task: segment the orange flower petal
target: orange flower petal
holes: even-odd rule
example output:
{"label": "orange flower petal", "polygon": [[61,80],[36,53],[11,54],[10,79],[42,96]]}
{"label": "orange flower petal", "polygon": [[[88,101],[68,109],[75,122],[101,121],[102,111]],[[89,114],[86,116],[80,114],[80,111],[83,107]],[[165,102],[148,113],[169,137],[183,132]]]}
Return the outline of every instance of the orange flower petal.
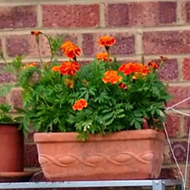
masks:
{"label": "orange flower petal", "polygon": [[105,83],[111,82],[109,83],[114,84],[121,81],[122,80],[122,76],[120,75],[116,75],[118,74],[117,71],[109,70],[111,71],[106,71],[102,80],[103,80],[104,84]]}
{"label": "orange flower petal", "polygon": [[61,74],[64,75],[68,74],[70,76],[75,75],[78,70],[79,72],[80,68],[80,67],[78,63],[76,62],[71,62],[67,61],[69,62],[63,62],[60,68]]}
{"label": "orange flower petal", "polygon": [[99,41],[99,45],[106,46],[111,46],[115,44],[116,42],[116,40],[110,36],[104,36],[100,38]]}
{"label": "orange flower petal", "polygon": [[52,66],[52,70],[51,68],[52,72],[60,72],[60,66],[54,66],[53,68]]}
{"label": "orange flower petal", "polygon": [[102,52],[104,53],[98,53],[96,56],[96,57],[98,60],[107,61],[108,59],[108,53],[106,52]]}
{"label": "orange flower petal", "polygon": [[76,56],[80,56],[81,50],[80,48],[71,42],[70,41],[66,41],[68,42],[63,43],[60,49],[63,50],[63,54],[67,56],[69,58],[74,58]]}

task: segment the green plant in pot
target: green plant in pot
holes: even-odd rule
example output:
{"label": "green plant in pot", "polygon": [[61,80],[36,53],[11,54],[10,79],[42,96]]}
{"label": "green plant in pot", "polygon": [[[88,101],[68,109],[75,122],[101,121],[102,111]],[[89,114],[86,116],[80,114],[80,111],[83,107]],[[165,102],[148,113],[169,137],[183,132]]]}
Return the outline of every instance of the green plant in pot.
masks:
{"label": "green plant in pot", "polygon": [[[28,181],[30,177],[35,173],[33,172],[24,170],[24,132],[27,136],[29,125],[23,125],[23,121],[25,121],[24,110],[14,107],[6,102],[0,104],[0,137],[1,141],[0,152],[0,181],[4,182],[19,181]],[[0,73],[11,72],[18,77],[19,73],[19,68],[22,64],[22,57],[20,56],[15,57],[11,63],[8,63],[5,58],[3,52],[0,52],[0,56],[4,63],[4,69]],[[17,83],[13,84],[5,83],[0,86],[0,97],[4,97],[9,94],[14,87],[18,87]]]}
{"label": "green plant in pot", "polygon": [[[165,60],[162,56],[159,61],[152,61],[146,64],[134,62],[120,64],[110,53],[111,46],[115,44],[116,40],[110,36],[104,36],[99,39],[99,44],[104,50],[104,52],[97,54],[95,60],[88,64],[79,64],[76,59],[83,52],[78,46],[71,42],[67,41],[60,45],[58,40],[52,38],[39,31],[32,31],[39,48],[39,38],[44,35],[49,42],[51,53],[51,62],[44,63],[40,57],[40,63],[30,63],[19,69],[18,83],[22,89],[23,108],[25,112],[25,120],[35,128],[36,132],[34,136],[34,140],[37,144],[39,159],[44,174],[47,179],[56,181],[61,180],[95,180],[118,179],[136,179],[155,178],[159,176],[161,168],[163,156],[164,136],[162,131],[165,118],[165,103],[170,97],[167,91],[167,86],[158,79],[158,72]],[[56,50],[61,50],[68,60],[61,63],[56,59]]]}

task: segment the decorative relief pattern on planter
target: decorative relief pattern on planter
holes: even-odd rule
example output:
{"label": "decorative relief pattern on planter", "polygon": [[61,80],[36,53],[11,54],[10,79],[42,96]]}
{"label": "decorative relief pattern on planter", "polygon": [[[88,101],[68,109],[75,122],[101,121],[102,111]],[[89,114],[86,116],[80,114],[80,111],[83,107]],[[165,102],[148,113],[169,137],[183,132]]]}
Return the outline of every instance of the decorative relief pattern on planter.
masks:
{"label": "decorative relief pattern on planter", "polygon": [[61,155],[54,156],[50,156],[42,154],[39,155],[39,159],[41,166],[45,166],[44,167],[49,164],[54,164],[60,167],[69,167],[74,165],[80,163],[87,166],[91,167],[95,167],[99,165],[104,164],[104,162],[108,162],[115,165],[124,165],[129,164],[135,160],[142,163],[147,164],[151,163],[154,155],[153,152],[149,151],[151,152],[144,152],[143,154],[137,155],[131,152],[122,152],[112,156],[109,156],[104,154],[100,154],[96,153],[97,154],[89,154],[84,161],[81,156],[79,159],[79,157],[73,154]]}

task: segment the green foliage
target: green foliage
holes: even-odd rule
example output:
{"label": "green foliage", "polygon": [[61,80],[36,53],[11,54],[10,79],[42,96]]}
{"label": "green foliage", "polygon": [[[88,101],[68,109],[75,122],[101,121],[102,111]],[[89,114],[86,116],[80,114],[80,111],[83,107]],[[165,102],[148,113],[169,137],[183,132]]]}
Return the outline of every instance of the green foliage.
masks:
{"label": "green foliage", "polygon": [[14,123],[14,119],[12,117],[9,113],[11,109],[11,105],[1,104],[0,105],[0,123]]}
{"label": "green foliage", "polygon": [[5,84],[2,86],[0,86],[0,97],[7,95],[11,90],[14,86],[10,84]]}
{"label": "green foliage", "polygon": [[[22,57],[15,58],[11,64],[7,66],[6,71],[10,71],[18,75],[18,84],[22,89],[23,110],[21,111],[24,116],[17,119],[23,121],[23,129],[26,133],[30,124],[34,126],[35,130],[41,132],[78,132],[81,139],[84,140],[88,137],[88,134],[103,134],[125,130],[138,130],[143,129],[143,124],[146,120],[150,128],[157,129],[163,128],[163,123],[165,120],[165,102],[171,98],[167,91],[166,85],[158,79],[158,73],[159,69],[155,69],[147,66],[148,72],[144,75],[140,72],[133,72],[126,74],[118,70],[121,65],[117,62],[116,58],[107,61],[95,60],[88,64],[81,65],[79,71],[77,69],[76,73],[68,74],[62,73],[61,70],[57,71],[51,70],[55,66],[61,67],[56,58],[57,53],[60,49],[62,42],[61,38],[56,39],[49,36],[45,35],[49,42],[51,53],[51,62],[42,64],[37,66],[30,66],[22,67]],[[106,72],[112,70],[117,71],[117,75],[122,79],[112,83],[103,81]],[[76,101],[85,99],[86,105],[77,110],[73,107]],[[7,85],[0,90],[0,95],[6,94],[10,89]],[[77,57],[75,56],[68,61],[76,62]],[[106,50],[109,56],[109,47],[106,47]],[[75,46],[74,52],[77,48]]]}

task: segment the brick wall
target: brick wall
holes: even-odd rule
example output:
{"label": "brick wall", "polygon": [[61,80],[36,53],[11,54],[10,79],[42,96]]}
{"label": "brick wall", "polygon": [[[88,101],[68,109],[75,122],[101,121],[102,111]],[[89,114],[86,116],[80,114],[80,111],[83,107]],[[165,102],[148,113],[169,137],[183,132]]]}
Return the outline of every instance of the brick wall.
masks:
{"label": "brick wall", "polygon": [[[97,51],[97,38],[103,34],[111,34],[116,38],[117,42],[111,53],[116,55],[120,61],[137,60],[141,60],[141,55],[144,54],[146,60],[156,58],[160,55],[167,56],[169,59],[162,69],[160,75],[163,81],[168,81],[170,85],[169,89],[174,98],[167,105],[171,105],[189,96],[190,94],[190,1],[180,0],[148,0],[70,0],[66,1],[56,0],[53,1],[49,0],[0,0],[0,46],[3,50],[7,59],[10,60],[16,55],[23,54],[27,55],[24,62],[38,61],[38,56],[34,38],[30,35],[30,31],[37,28],[48,34],[59,35],[63,35],[75,42],[83,49],[83,55],[78,59],[82,62],[92,60]],[[167,127],[171,138],[174,151],[182,169],[184,169],[187,147],[187,133],[190,126],[190,118],[185,116],[177,115],[171,112],[168,116],[167,121]],[[32,168],[38,167],[36,148],[32,141],[32,137],[27,139],[25,149],[25,166]],[[173,160],[168,146],[166,144],[165,151],[164,167],[163,176],[170,176],[169,168],[177,168]],[[7,101],[17,106],[21,106],[21,102],[19,96],[21,91],[15,90],[6,98],[1,98],[0,101]],[[46,45],[48,43],[42,38],[41,52],[44,61],[48,60],[49,50]],[[0,75],[0,83],[7,82],[15,82],[15,77],[8,74]],[[177,107],[182,111],[189,113],[190,102],[186,102]],[[0,69],[4,66],[1,64]],[[60,57],[60,60],[64,58]]]}

